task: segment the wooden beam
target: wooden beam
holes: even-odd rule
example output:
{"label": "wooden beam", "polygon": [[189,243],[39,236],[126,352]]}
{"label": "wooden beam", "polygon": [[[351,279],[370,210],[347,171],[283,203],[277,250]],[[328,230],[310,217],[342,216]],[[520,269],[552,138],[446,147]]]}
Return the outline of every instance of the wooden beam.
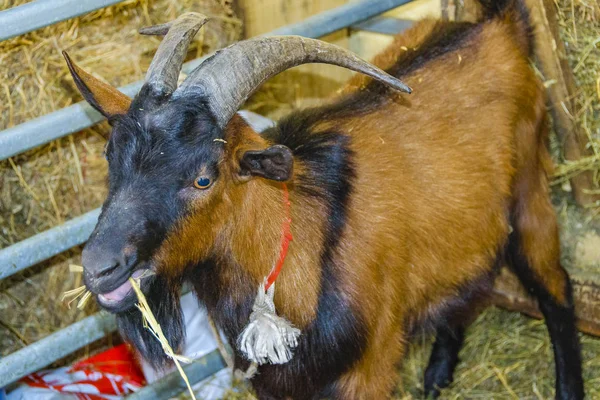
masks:
{"label": "wooden beam", "polygon": [[241,12],[244,23],[244,37],[253,37],[274,30],[279,27],[299,22],[306,18],[327,10],[346,4],[347,0],[306,0],[302,1],[292,0],[236,0],[236,8]]}
{"label": "wooden beam", "polygon": [[[600,337],[600,286],[589,280],[581,279],[575,274],[571,279],[574,295],[574,299],[577,318],[577,326],[580,331],[595,336]],[[504,268],[496,282],[492,296],[492,303],[502,308],[512,311],[516,311],[537,319],[544,319],[535,300],[527,294],[521,285],[516,276]]]}
{"label": "wooden beam", "polygon": [[[585,156],[592,155],[586,147],[588,140],[587,136],[580,130],[574,117],[578,112],[576,104],[573,100],[576,92],[575,80],[567,59],[566,49],[559,36],[556,6],[552,0],[526,0],[535,29],[536,61],[548,85],[548,94],[550,102],[550,110],[554,123],[554,128],[562,144],[564,158],[568,161],[575,161]],[[580,206],[600,200],[600,196],[587,193],[593,186],[592,171],[584,171],[571,179],[571,185],[575,199]]]}

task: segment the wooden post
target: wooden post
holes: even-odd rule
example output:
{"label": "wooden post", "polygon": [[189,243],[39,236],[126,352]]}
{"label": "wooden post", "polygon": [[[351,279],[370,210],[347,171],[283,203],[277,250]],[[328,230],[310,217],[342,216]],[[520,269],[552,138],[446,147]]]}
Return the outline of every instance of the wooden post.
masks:
{"label": "wooden post", "polygon": [[[576,314],[577,314],[577,328],[581,331],[588,334],[600,337],[600,303],[598,300],[600,297],[600,285],[591,279],[583,279],[576,275],[572,275],[571,278],[573,289]],[[516,276],[505,267],[496,281],[492,296],[492,303],[502,308],[512,311],[516,311],[537,319],[542,319],[543,316],[539,309],[536,301],[530,296],[527,293],[518,280]]]}
{"label": "wooden post", "polygon": [[[562,144],[564,157],[567,161],[574,161],[591,154],[586,147],[588,139],[578,126],[574,116],[577,115],[578,110],[573,99],[576,92],[575,81],[572,71],[568,63],[565,47],[559,36],[555,5],[552,0],[526,0],[535,29],[536,55],[537,63],[547,82],[552,82],[548,88],[548,94],[551,106],[550,111],[553,117],[555,130]],[[584,171],[571,179],[571,185],[575,199],[580,206],[599,200],[600,196],[585,193],[593,187],[592,171]]]}

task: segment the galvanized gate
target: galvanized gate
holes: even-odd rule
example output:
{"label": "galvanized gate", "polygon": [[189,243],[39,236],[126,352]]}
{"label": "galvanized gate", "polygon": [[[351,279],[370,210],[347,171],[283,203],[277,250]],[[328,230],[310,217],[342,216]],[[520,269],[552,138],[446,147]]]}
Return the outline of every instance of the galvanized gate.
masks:
{"label": "galvanized gate", "polygon": [[[50,335],[39,341],[0,359],[0,389],[5,386],[62,358],[116,330],[115,316],[103,311],[99,312]],[[376,17],[382,13],[407,3],[413,0],[361,0],[321,13],[297,23],[274,30],[266,35],[299,35],[312,38],[318,38],[347,27],[389,34],[396,33],[407,27],[407,22],[389,18]],[[85,242],[95,226],[100,210],[96,209],[56,227],[0,250],[0,280],[5,278]],[[85,129],[101,121],[103,117],[86,103],[82,102],[31,120],[0,132],[0,160],[6,159],[65,136]],[[4,40],[118,3],[124,0],[38,0],[0,12],[0,40]],[[180,393],[187,388],[176,372],[129,396],[133,399],[165,399]],[[197,383],[225,367],[218,351],[213,351],[195,362],[184,367],[191,383]],[[143,84],[138,81],[118,89],[133,97]],[[188,74],[207,57],[202,57],[184,64],[182,71]]]}

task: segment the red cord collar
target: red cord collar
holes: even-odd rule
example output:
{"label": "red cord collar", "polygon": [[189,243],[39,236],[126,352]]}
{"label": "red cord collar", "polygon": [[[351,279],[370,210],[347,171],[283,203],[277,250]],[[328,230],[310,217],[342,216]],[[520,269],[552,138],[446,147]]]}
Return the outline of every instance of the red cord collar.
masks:
{"label": "red cord collar", "polygon": [[283,182],[284,203],[283,201],[284,206],[285,216],[282,228],[282,234],[279,257],[275,265],[268,276],[265,286],[265,293],[275,281],[280,273],[288,252],[289,244],[293,239],[291,231],[291,223],[290,206],[289,195],[287,185]]}

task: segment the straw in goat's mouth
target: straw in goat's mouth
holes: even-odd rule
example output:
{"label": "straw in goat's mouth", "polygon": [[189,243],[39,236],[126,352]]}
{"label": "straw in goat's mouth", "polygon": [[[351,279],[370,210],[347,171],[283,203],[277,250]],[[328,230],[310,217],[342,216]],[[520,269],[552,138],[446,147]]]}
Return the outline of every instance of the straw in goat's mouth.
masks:
{"label": "straw in goat's mouth", "polygon": [[[77,305],[77,309],[82,309],[85,305],[91,296],[91,292],[87,290],[84,285],[74,289],[64,292],[62,297],[61,302],[65,301],[66,299],[70,299],[67,303],[68,308],[70,309],[72,303],[76,300],[81,297]],[[78,265],[70,264],[68,269],[72,272],[83,272],[83,267]]]}
{"label": "straw in goat's mouth", "polygon": [[[100,300],[104,303],[112,304],[110,303],[118,303],[122,301],[133,291],[132,286],[129,279],[128,279],[118,287],[109,292],[103,293],[98,295],[99,300]],[[130,277],[139,281],[145,277],[155,274],[151,270],[147,269],[139,269],[134,272]]]}
{"label": "straw in goat's mouth", "polygon": [[129,280],[133,289],[135,292],[138,299],[138,304],[135,305],[143,315],[144,325],[161,344],[164,352],[168,356],[173,360],[178,371],[186,384],[192,399],[196,400],[196,398],[189,381],[185,373],[180,364],[180,362],[190,363],[194,360],[183,356],[175,354],[163,332],[161,327],[154,316],[150,308],[144,295],[139,286],[139,278],[130,277]]}
{"label": "straw in goat's mouth", "polygon": [[71,298],[67,303],[68,308],[70,309],[72,303],[80,297],[81,297],[77,305],[77,309],[82,309],[85,305],[91,296],[91,292],[87,290],[85,286],[80,286],[78,288],[64,292],[61,301],[65,301],[67,299]]}
{"label": "straw in goat's mouth", "polygon": [[[92,294],[89,290],[86,289],[85,284],[74,289],[64,292],[60,302],[70,299],[67,303],[68,308],[70,309],[73,302],[78,299],[77,309],[83,309],[87,303]],[[149,269],[134,271],[133,277],[139,280],[149,276],[154,275],[153,271]],[[120,297],[123,298],[131,288],[127,287],[122,289],[123,286],[129,286],[131,282],[127,281],[127,283],[116,289],[111,293],[119,291]],[[72,272],[83,272],[83,267],[75,264],[70,264],[68,269]],[[113,301],[112,297],[106,294],[102,295],[104,301]],[[124,289],[128,291],[123,294]]]}

